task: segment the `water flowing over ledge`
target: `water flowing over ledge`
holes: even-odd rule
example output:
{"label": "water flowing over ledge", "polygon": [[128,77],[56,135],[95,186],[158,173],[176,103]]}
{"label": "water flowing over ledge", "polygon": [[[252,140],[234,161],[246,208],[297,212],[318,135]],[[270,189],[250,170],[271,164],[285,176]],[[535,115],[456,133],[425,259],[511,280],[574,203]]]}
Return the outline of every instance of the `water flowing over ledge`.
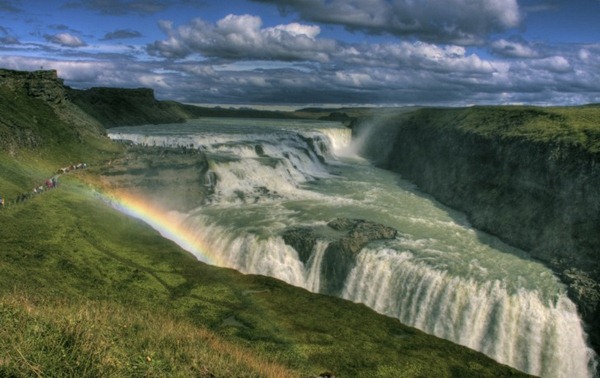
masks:
{"label": "water flowing over ledge", "polygon": [[[526,255],[472,229],[462,217],[414,191],[411,186],[390,173],[376,169],[360,160],[339,156],[341,150],[350,153],[350,130],[336,125],[305,122],[285,125],[280,121],[245,120],[202,120],[197,124],[186,124],[176,128],[171,125],[111,130],[111,137],[151,146],[182,146],[201,149],[209,158],[210,185],[213,193],[205,205],[186,212],[164,212],[160,216],[168,220],[157,224],[149,213],[138,215],[204,261],[250,273],[268,275],[315,292],[323,292],[325,281],[333,279],[322,273],[329,243],[337,237],[325,224],[337,216],[367,219],[393,227],[402,233],[396,240],[373,243],[362,249],[348,268],[349,274],[338,283],[342,290],[333,294],[368,305],[377,311],[398,318],[404,323],[483,352],[500,361],[532,374],[550,377],[593,376],[593,354],[586,344],[586,338],[574,305],[566,296],[564,288],[548,269],[528,259]],[[309,251],[309,258],[303,262],[298,251],[283,241],[282,232],[290,226],[301,226],[323,231]]]}

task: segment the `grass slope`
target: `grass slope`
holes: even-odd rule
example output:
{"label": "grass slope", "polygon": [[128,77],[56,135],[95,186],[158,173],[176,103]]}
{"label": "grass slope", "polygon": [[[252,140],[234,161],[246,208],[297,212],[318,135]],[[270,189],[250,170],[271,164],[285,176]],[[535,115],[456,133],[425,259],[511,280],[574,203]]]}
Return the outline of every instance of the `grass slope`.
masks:
{"label": "grass slope", "polygon": [[514,370],[499,365],[481,354],[402,325],[396,320],[379,315],[364,306],[334,298],[312,294],[267,277],[251,276],[202,264],[141,222],[117,212],[104,204],[81,178],[72,176],[63,179],[60,187],[0,212],[0,293],[0,339],[0,376],[27,376],[39,373],[50,376],[194,376],[314,376],[330,370],[341,376],[390,376],[482,377],[519,376]]}

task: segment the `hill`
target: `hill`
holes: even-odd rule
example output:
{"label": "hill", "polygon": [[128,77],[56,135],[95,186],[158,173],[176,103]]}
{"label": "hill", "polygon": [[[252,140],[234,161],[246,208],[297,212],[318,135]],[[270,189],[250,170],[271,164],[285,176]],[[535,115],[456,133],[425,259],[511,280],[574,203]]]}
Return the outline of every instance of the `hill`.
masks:
{"label": "hill", "polygon": [[[97,173],[112,160],[123,157],[124,147],[107,140],[102,124],[109,105],[103,103],[99,109],[75,105],[59,78],[51,71],[32,73],[2,71],[0,86],[0,126],[2,149],[0,153],[0,192],[7,201],[0,211],[0,337],[0,376],[129,376],[272,377],[315,376],[331,372],[339,376],[415,377],[420,376],[489,377],[518,376],[522,374],[469,349],[432,337],[360,305],[330,297],[313,294],[267,277],[246,276],[236,272],[205,265],[143,223],[119,212],[107,204]],[[88,167],[56,176],[59,186],[34,195],[30,191],[57,173],[58,168],[85,161]],[[135,109],[154,108],[145,98]],[[15,201],[26,193],[24,201]]]}

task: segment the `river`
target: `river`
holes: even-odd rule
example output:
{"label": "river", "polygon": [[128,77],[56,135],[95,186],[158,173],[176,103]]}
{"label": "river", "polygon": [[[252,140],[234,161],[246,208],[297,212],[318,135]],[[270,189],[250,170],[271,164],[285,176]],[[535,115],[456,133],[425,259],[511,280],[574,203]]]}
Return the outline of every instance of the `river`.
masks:
{"label": "river", "polygon": [[210,169],[206,179],[213,191],[208,202],[186,213],[170,211],[171,220],[194,236],[196,242],[184,246],[201,261],[236,269],[242,272],[271,276],[315,292],[322,291],[321,261],[328,241],[326,237],[317,243],[309,260],[304,264],[294,249],[285,243],[281,235],[286,228],[299,226],[326,229],[327,222],[338,217],[364,219],[395,228],[399,233],[396,239],[371,243],[361,250],[336,296],[365,304],[379,312],[400,319],[403,323],[482,352],[500,362],[531,374],[547,377],[590,377],[594,375],[593,352],[586,343],[586,336],[574,304],[568,299],[565,288],[550,270],[521,251],[471,227],[463,214],[443,206],[394,173],[377,168],[361,157],[352,142],[351,130],[335,122],[220,118],[205,118],[178,124],[112,128],[109,137],[149,146],[183,146],[200,149],[208,156]]}

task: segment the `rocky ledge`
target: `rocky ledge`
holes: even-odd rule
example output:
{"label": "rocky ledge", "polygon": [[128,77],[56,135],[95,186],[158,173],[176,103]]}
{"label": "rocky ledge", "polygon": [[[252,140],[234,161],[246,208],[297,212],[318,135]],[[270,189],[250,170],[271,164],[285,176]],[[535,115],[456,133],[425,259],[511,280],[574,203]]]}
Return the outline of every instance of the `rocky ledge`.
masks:
{"label": "rocky ledge", "polygon": [[105,186],[111,189],[124,189],[136,195],[141,196],[166,209],[174,209],[180,211],[188,211],[203,204],[212,193],[215,180],[208,171],[208,163],[204,154],[196,149],[129,146],[123,158],[113,161],[108,165],[102,168],[100,173]]}
{"label": "rocky ledge", "polygon": [[345,280],[355,263],[357,254],[370,242],[378,240],[394,239],[397,235],[397,230],[374,222],[359,219],[337,218],[327,224],[328,230],[309,227],[300,227],[288,228],[283,235],[283,240],[297,251],[302,262],[306,264],[314,250],[318,240],[324,240],[329,242],[324,254],[322,264],[320,292],[338,296],[343,288]]}

